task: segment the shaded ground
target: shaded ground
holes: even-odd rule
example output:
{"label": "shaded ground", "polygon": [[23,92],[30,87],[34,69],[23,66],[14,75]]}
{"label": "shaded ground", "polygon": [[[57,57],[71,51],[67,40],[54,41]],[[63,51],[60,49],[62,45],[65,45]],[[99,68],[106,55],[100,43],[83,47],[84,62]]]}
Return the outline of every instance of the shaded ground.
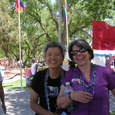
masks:
{"label": "shaded ground", "polygon": [[13,90],[8,90],[6,91],[5,89],[5,97],[7,109],[7,115],[34,115],[34,113],[31,109],[29,104],[30,90],[20,89],[21,88]]}
{"label": "shaded ground", "polygon": [[[5,97],[7,109],[7,115],[34,115],[34,113],[31,109],[29,103],[30,94],[30,90],[26,89],[16,88],[18,89],[6,90],[5,91]],[[115,97],[113,97],[110,93],[110,111],[115,111]],[[15,81],[20,79],[20,77],[21,76],[17,75],[13,77],[9,77],[8,79],[4,79],[4,81],[2,82],[6,83]],[[13,75],[15,75],[14,73]]]}
{"label": "shaded ground", "polygon": [[115,111],[115,96],[112,96],[111,92],[110,95],[110,112],[113,111]]}
{"label": "shaded ground", "polygon": [[[5,90],[5,95],[7,110],[7,115],[34,115],[34,113],[31,109],[29,104],[30,90],[26,89],[24,89],[18,88],[20,89],[10,90]],[[110,104],[111,102],[110,107],[110,111],[114,111],[113,110],[115,111],[115,96],[114,98],[111,94]]]}

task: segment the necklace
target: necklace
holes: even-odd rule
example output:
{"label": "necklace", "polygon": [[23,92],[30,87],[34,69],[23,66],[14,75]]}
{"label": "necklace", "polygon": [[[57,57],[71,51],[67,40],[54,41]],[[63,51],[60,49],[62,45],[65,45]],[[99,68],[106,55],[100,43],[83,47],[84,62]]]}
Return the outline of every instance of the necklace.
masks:
{"label": "necklace", "polygon": [[87,81],[86,83],[84,79],[81,75],[80,78],[80,84],[83,88],[85,92],[86,91],[93,94],[95,93],[94,90],[96,82],[96,66],[94,65],[92,65],[92,72],[91,81],[87,83]]}
{"label": "necklace", "polygon": [[[44,94],[45,93],[46,104],[47,106],[48,111],[51,111],[50,103],[49,103],[48,90],[48,78],[50,74],[49,75],[49,70],[47,70],[45,77],[44,86],[45,90]],[[64,71],[61,71],[60,76],[61,78],[64,74]]]}
{"label": "necklace", "polygon": [[48,81],[47,83],[49,74],[48,69],[45,76],[44,87],[45,89],[45,93],[46,103],[48,111],[51,111],[49,102],[48,93],[48,89],[47,91],[48,87]]}

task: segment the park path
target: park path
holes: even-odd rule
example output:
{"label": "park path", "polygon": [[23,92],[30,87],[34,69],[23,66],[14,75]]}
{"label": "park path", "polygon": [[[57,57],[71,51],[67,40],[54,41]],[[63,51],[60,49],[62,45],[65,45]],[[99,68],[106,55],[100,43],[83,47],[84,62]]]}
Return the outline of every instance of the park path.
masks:
{"label": "park path", "polygon": [[110,112],[113,111],[115,111],[115,96],[113,96],[110,92],[110,101],[109,99],[110,103]]}

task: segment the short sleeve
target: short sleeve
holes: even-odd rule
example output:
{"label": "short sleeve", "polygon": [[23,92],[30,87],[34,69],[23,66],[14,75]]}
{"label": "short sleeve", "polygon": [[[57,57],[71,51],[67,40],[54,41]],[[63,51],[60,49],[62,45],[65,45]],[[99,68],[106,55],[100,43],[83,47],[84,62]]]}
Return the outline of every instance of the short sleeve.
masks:
{"label": "short sleeve", "polygon": [[61,81],[61,85],[64,86],[65,86],[66,82],[70,82],[71,80],[71,71],[66,71],[64,76]]}
{"label": "short sleeve", "polygon": [[38,73],[36,74],[35,74],[32,81],[31,87],[37,94],[39,91],[39,87],[40,83],[39,85],[40,77],[39,73]]}
{"label": "short sleeve", "polygon": [[33,79],[32,82],[31,87],[35,92],[39,94],[43,89],[42,89],[44,85],[43,86],[44,82],[44,78],[46,73],[46,70],[42,70],[44,71],[40,71],[35,74]]}
{"label": "short sleeve", "polygon": [[115,71],[111,70],[113,69],[108,69],[106,70],[107,74],[108,86],[110,90],[114,89],[115,87]]}
{"label": "short sleeve", "polygon": [[0,73],[0,82],[4,81],[3,80],[1,72]]}

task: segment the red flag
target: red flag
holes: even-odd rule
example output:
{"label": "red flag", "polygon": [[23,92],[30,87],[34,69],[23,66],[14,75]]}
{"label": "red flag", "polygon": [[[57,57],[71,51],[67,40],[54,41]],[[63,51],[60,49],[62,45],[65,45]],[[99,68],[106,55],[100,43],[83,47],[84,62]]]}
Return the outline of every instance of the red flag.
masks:
{"label": "red flag", "polygon": [[93,36],[92,43],[93,49],[100,50],[115,50],[115,26],[111,26],[106,23],[103,21],[93,21]]}

